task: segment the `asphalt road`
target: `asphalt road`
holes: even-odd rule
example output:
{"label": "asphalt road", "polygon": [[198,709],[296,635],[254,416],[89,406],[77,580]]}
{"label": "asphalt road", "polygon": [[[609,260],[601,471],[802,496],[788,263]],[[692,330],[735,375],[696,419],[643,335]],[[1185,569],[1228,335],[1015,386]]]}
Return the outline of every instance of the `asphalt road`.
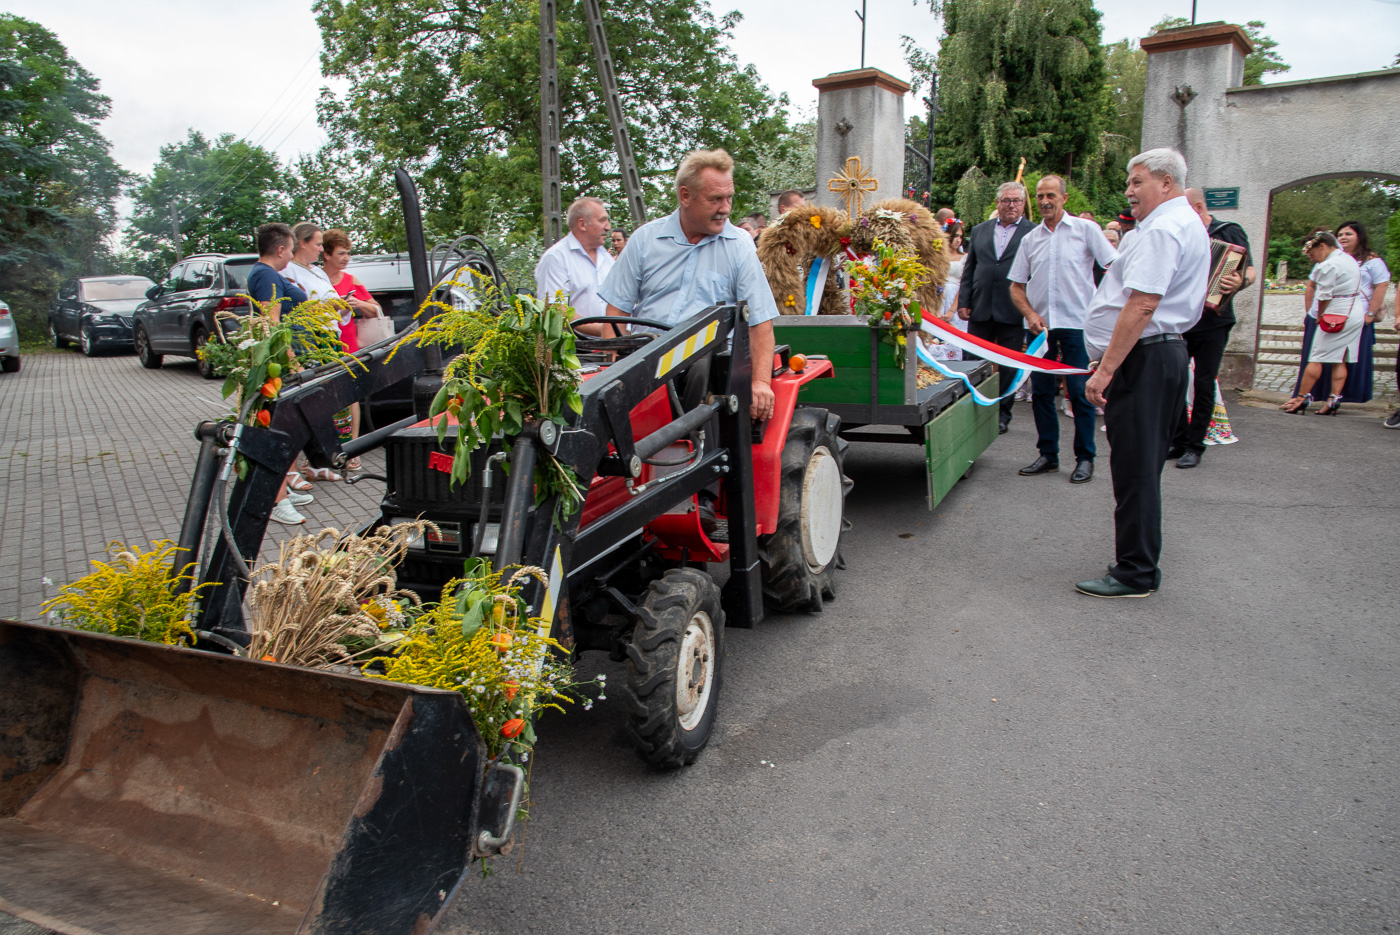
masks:
{"label": "asphalt road", "polygon": [[[1230,411],[1242,443],[1209,451],[1198,470],[1166,469],[1167,524],[1163,590],[1146,600],[1101,601],[1075,594],[1071,582],[1099,575],[1113,554],[1106,444],[1101,442],[1102,477],[1080,488],[1063,474],[1021,479],[1014,471],[1036,456],[1027,406],[936,513],[925,512],[917,449],[856,445],[847,464],[856,486],[838,598],[821,616],[779,616],[750,631],[729,630],[719,728],[694,766],[663,775],[644,767],[625,744],[621,698],[545,720],[533,774],[533,808],[522,851],[486,880],[467,880],[443,930],[449,933],[1066,933],[1364,933],[1400,930],[1397,644],[1395,454],[1400,432],[1385,432],[1374,414],[1296,417],[1235,404]],[[621,680],[621,668],[591,655],[583,667]]]}

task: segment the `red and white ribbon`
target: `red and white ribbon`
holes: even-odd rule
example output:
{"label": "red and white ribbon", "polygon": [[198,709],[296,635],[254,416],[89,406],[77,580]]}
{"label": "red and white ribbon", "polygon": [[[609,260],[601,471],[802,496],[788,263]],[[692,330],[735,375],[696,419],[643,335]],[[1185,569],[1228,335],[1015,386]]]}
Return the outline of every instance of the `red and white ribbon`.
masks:
{"label": "red and white ribbon", "polygon": [[940,340],[958,347],[965,351],[1002,366],[1058,376],[1083,375],[1091,374],[1091,370],[1073,367],[1000,346],[957,329],[924,309],[922,330]]}

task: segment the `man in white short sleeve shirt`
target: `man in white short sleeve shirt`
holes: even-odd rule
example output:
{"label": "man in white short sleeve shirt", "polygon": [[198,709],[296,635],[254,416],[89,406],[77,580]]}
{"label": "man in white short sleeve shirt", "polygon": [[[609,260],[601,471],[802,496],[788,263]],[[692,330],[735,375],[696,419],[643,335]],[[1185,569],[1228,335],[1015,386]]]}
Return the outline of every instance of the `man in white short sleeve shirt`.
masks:
{"label": "man in white short sleeve shirt", "polygon": [[610,220],[605,205],[598,198],[581,197],[571,204],[565,217],[569,233],[545,252],[536,266],[535,275],[538,299],[549,301],[560,291],[575,310],[577,317],[597,317],[605,314],[605,305],[598,295],[598,290],[616,262],[604,247],[610,236]]}
{"label": "man in white short sleeve shirt", "polygon": [[1182,334],[1197,322],[1202,312],[1210,268],[1210,247],[1207,233],[1185,196],[1186,162],[1179,152],[1156,148],[1137,155],[1129,162],[1126,196],[1137,225],[1132,237],[1124,239],[1117,260],[1109,267],[1089,306],[1084,325],[1090,356],[1100,361],[1086,388],[1089,401],[1104,407],[1114,493],[1116,562],[1104,577],[1075,584],[1078,591],[1100,598],[1145,597],[1160,586],[1161,518],[1161,475],[1188,379],[1188,353]]}
{"label": "man in white short sleeve shirt", "polygon": [[[1035,196],[1043,221],[1024,236],[1009,273],[1011,297],[1033,335],[1047,332],[1046,358],[1075,367],[1088,367],[1083,331],[1084,313],[1094,294],[1094,263],[1107,268],[1118,255],[1095,222],[1070,215],[1063,210],[1067,195],[1066,181],[1057,175],[1046,175],[1038,182]],[[1038,436],[1039,458],[1018,473],[1029,476],[1059,471],[1059,419],[1055,407],[1059,378],[1046,374],[1031,374],[1032,405]],[[1069,481],[1084,484],[1092,480],[1095,454],[1095,412],[1085,395],[1086,376],[1065,377],[1075,422],[1074,450],[1076,465]]]}
{"label": "man in white short sleeve shirt", "polygon": [[733,159],[723,150],[697,150],[686,156],[677,170],[676,189],[679,206],[674,213],[641,226],[633,235],[600,291],[608,315],[631,316],[675,326],[711,306],[747,301],[752,384],[751,418],[757,422],[771,417],[775,403],[771,385],[774,339],[772,322],[779,314],[751,237],[728,221],[734,196]]}

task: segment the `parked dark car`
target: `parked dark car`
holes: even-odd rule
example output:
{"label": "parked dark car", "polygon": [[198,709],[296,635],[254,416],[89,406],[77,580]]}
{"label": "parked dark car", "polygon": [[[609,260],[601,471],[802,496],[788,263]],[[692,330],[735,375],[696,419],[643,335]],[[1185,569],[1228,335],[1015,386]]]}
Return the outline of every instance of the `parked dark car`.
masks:
{"label": "parked dark car", "polygon": [[89,358],[106,349],[132,350],[133,346],[133,313],[146,299],[146,292],[156,284],[142,276],[100,276],[68,280],[61,285],[48,313],[50,342],[59,349],[76,342]]}
{"label": "parked dark car", "polygon": [[141,365],[153,369],[160,367],[165,355],[197,358],[201,375],[209,380],[217,376],[212,368],[198,357],[197,351],[220,326],[226,335],[235,330],[235,323],[219,319],[220,313],[247,314],[249,305],[246,295],[246,277],[258,258],[255,254],[202,254],[187,258],[175,265],[164,283],[153,285],[147,293],[148,300],[136,308],[134,316],[134,342]]}

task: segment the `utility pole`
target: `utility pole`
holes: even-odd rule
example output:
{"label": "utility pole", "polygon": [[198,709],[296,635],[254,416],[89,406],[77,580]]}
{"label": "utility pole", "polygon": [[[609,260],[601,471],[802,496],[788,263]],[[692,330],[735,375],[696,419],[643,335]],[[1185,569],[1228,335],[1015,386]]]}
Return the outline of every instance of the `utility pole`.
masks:
{"label": "utility pole", "polygon": [[867,0],[862,0],[862,7],[860,11],[855,13],[862,23],[861,38],[860,68],[865,69],[866,33],[866,12]]}
{"label": "utility pole", "polygon": [[541,38],[540,56],[541,74],[541,163],[543,186],[544,245],[548,248],[564,236],[559,152],[560,144],[560,122],[558,88],[556,17],[556,0],[540,0]]}
{"label": "utility pole", "polygon": [[1192,7],[1191,24],[1194,25],[1196,24],[1197,12],[1197,0],[1192,0]]}
{"label": "utility pole", "polygon": [[590,39],[596,59],[619,162],[619,168],[634,230],[647,222],[643,193],[616,82],[613,62],[609,49],[598,0],[583,0]]}
{"label": "utility pole", "polygon": [[176,262],[182,261],[182,241],[179,223],[178,206],[173,199],[170,204],[170,217],[172,229],[173,241],[176,258]]}

